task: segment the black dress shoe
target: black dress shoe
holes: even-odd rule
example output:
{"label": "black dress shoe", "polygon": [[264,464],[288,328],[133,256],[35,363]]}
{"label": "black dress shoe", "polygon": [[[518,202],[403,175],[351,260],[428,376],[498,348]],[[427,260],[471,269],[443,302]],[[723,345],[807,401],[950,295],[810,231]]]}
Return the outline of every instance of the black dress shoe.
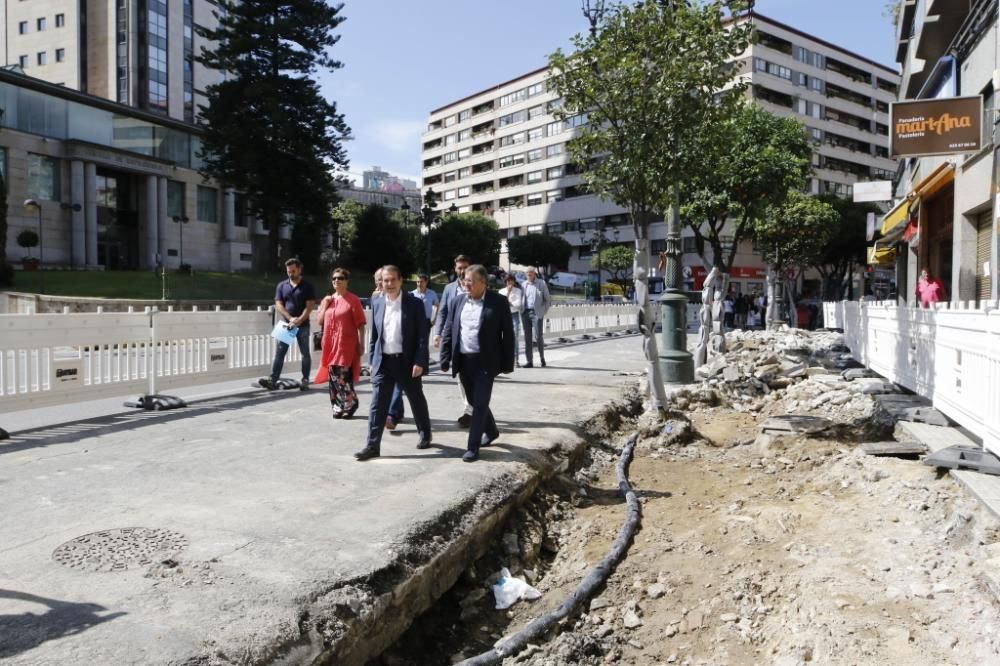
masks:
{"label": "black dress shoe", "polygon": [[464,428],[468,428],[471,423],[471,415],[467,414],[463,414],[457,419],[457,423]]}
{"label": "black dress shoe", "polygon": [[468,450],[470,451],[466,451],[462,458],[464,462],[469,463],[477,461],[479,457],[478,451],[474,451]]}
{"label": "black dress shoe", "polygon": [[416,448],[421,450],[430,448],[431,444],[431,437],[422,437],[416,446]]}
{"label": "black dress shoe", "polygon": [[346,419],[351,419],[358,410],[359,409],[359,405],[357,402],[351,409],[343,413],[341,418]]}
{"label": "black dress shoe", "polygon": [[546,367],[546,362],[543,358],[540,363],[541,367]]}
{"label": "black dress shoe", "polygon": [[365,448],[355,453],[354,456],[358,461],[364,461],[372,458],[376,458],[380,456],[380,450],[370,447],[365,447]]}
{"label": "black dress shoe", "polygon": [[530,363],[526,363],[519,367],[526,368],[533,368],[533,364],[529,362]]}

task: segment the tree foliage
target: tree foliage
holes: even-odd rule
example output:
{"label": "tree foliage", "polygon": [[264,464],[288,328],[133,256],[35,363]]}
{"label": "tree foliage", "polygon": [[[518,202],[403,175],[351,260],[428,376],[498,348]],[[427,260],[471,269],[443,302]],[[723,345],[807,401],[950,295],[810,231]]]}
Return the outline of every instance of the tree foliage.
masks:
{"label": "tree foliage", "polygon": [[573,249],[571,244],[560,236],[541,234],[528,234],[528,235],[512,237],[508,241],[508,251],[511,263],[534,267],[543,271],[550,266],[555,266],[560,269],[564,269],[568,264]]}
{"label": "tree foliage", "polygon": [[849,199],[830,195],[818,197],[835,209],[836,217],[832,225],[833,233],[820,257],[812,264],[821,275],[823,285],[822,292],[824,298],[838,300],[843,297],[852,266],[865,264],[867,247],[866,239],[868,214],[872,213],[881,218],[881,212],[877,205],[870,203],[856,203]]}
{"label": "tree foliage", "polygon": [[[749,45],[752,28],[749,22],[723,24],[728,13],[745,11],[749,3],[743,0],[710,0],[706,2],[650,2],[611,5],[590,34],[573,37],[573,53],[566,55],[560,50],[550,55],[550,86],[564,102],[555,114],[565,120],[586,114],[586,121],[569,143],[570,158],[581,167],[587,188],[603,199],[609,199],[627,210],[636,236],[636,294],[644,322],[652,322],[653,311],[648,298],[649,254],[649,223],[676,201],[675,184],[688,177],[693,168],[704,163],[698,159],[696,138],[703,126],[723,119],[743,93],[742,85],[731,86],[731,60],[741,55]],[[666,399],[652,326],[643,326],[643,348],[649,367],[653,409],[662,409]]]}
{"label": "tree foliage", "polygon": [[754,221],[753,234],[761,250],[763,258],[775,271],[782,273],[788,268],[803,268],[814,266],[823,254],[834,233],[837,212],[830,204],[797,190],[789,192],[782,203],[770,207],[765,215]]}
{"label": "tree foliage", "polygon": [[206,87],[208,105],[201,107],[205,130],[202,141],[203,173],[246,194],[251,211],[262,217],[269,230],[269,260],[276,260],[280,226],[291,217],[299,222],[327,220],[330,207],[337,198],[331,171],[346,168],[348,161],[342,142],[349,136],[349,130],[335,103],[324,98],[313,76],[321,69],[334,70],[342,66],[327,53],[340,39],[333,32],[344,19],[340,14],[342,4],[334,6],[320,0],[221,0],[216,15],[219,21],[217,29],[197,28],[198,35],[217,45],[212,51],[203,50],[197,60],[206,67],[228,73],[223,81]]}
{"label": "tree foliage", "polygon": [[603,248],[597,256],[592,257],[591,264],[602,271],[607,271],[611,273],[610,282],[620,285],[624,289],[633,269],[635,252],[633,248],[623,245],[617,245]]}
{"label": "tree foliage", "polygon": [[[812,152],[804,127],[794,119],[778,117],[755,104],[744,104],[731,116],[704,130],[698,141],[703,163],[682,186],[681,220],[694,232],[696,250],[707,268],[715,267],[725,274],[730,272],[740,243],[751,233],[755,224],[765,219],[767,212],[780,207],[789,192],[802,187],[809,172]],[[711,262],[708,258],[707,249],[711,249]]]}
{"label": "tree foliage", "polygon": [[[470,212],[457,214],[447,214],[438,225],[432,228],[430,235],[432,262],[432,272],[451,270],[455,256],[462,254],[469,256],[473,263],[481,264],[489,268],[498,264],[501,233],[497,224],[493,219],[480,213]],[[420,268],[426,268],[426,234],[419,242]]]}
{"label": "tree foliage", "polygon": [[[343,253],[340,262],[352,268],[372,272],[383,265],[390,264],[397,265],[404,276],[412,274],[418,267],[418,261],[413,252],[416,230],[412,227],[407,227],[385,207],[378,205],[369,205],[362,210],[352,228],[348,222],[342,230]],[[351,206],[343,210],[352,210]]]}

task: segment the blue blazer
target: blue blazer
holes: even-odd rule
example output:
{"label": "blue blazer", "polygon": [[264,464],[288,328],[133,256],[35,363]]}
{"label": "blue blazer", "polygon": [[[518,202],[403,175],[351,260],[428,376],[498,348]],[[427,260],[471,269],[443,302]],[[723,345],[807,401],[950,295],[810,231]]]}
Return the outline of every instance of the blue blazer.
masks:
{"label": "blue blazer", "polygon": [[[494,292],[487,290],[483,297],[483,308],[480,320],[479,336],[480,360],[484,369],[493,376],[514,371],[515,359],[514,336],[511,312],[507,299]],[[440,357],[441,363],[450,363],[453,376],[459,371],[453,362],[460,352],[461,328],[461,312],[468,298],[466,294],[460,293],[452,300],[443,331]]]}
{"label": "blue blazer", "polygon": [[[401,307],[402,351],[406,369],[418,365],[422,367],[425,375],[428,371],[429,361],[428,341],[429,327],[423,302],[409,293],[401,292]],[[372,375],[378,374],[381,368],[382,356],[383,324],[385,308],[385,297],[381,296],[372,300],[372,331],[369,350]]]}

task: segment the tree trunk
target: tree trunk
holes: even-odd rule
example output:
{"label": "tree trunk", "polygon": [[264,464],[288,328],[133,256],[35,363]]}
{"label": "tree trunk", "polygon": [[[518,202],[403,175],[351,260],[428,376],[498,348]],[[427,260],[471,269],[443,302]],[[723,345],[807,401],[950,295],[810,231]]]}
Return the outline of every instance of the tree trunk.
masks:
{"label": "tree trunk", "polygon": [[725,337],[722,301],[725,295],[729,280],[729,275],[721,272],[714,266],[706,278],[703,287],[701,308],[699,314],[700,325],[697,344],[694,355],[694,363],[696,368],[708,363],[709,351],[713,353],[725,353]]}
{"label": "tree trunk", "polygon": [[642,343],[644,354],[648,364],[648,395],[651,409],[663,414],[667,400],[655,334],[655,325],[654,310],[649,298],[648,280],[650,256],[648,234],[648,220],[642,219],[634,222],[635,240],[635,253],[633,270],[636,302],[639,308],[639,327],[643,337]]}

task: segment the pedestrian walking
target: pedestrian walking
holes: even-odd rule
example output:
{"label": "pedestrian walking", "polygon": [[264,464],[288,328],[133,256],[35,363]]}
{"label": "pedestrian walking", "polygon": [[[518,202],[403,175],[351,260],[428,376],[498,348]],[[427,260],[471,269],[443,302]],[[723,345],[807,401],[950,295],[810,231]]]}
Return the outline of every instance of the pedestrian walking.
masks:
{"label": "pedestrian walking", "polygon": [[[465,293],[464,274],[471,262],[467,255],[461,254],[455,257],[453,266],[456,276],[456,280],[448,284],[442,292],[436,325],[434,329],[433,346],[439,349],[445,321],[448,316],[451,303],[457,295]],[[472,406],[468,399],[462,383],[457,381],[463,404],[463,412],[457,419],[457,423],[462,427],[469,427],[471,422]]]}
{"label": "pedestrian walking", "polygon": [[921,306],[925,308],[933,308],[935,303],[942,301],[945,297],[945,289],[943,284],[938,278],[931,276],[927,268],[922,269],[917,283],[916,292],[917,297]]}
{"label": "pedestrian walking", "polygon": [[[437,313],[439,300],[436,292],[429,288],[429,276],[420,273],[417,278],[417,287],[409,293],[422,301],[424,305],[429,327],[433,326],[435,317]],[[393,393],[386,422],[386,428],[392,430],[405,419],[405,409],[403,401],[403,391],[401,386],[397,385]]]}
{"label": "pedestrian walking", "polygon": [[505,278],[505,287],[498,292],[507,299],[511,310],[514,341],[514,348],[515,366],[521,367],[519,356],[519,343],[521,323],[521,319],[524,308],[524,302],[523,291],[517,281],[513,274],[507,274]]}
{"label": "pedestrian walking", "polygon": [[[296,328],[296,341],[302,357],[301,362],[302,379],[300,385],[300,390],[308,390],[311,362],[310,335],[310,315],[315,307],[316,295],[313,287],[303,276],[303,263],[297,258],[290,258],[285,263],[287,279],[277,284],[274,297],[276,313],[287,323],[289,328]],[[277,381],[281,375],[289,345],[281,341],[277,341],[270,377],[259,380],[259,384],[270,391],[278,388]]]}
{"label": "pedestrian walking", "polygon": [[371,399],[366,446],[354,454],[359,461],[380,457],[380,446],[392,393],[397,384],[401,385],[409,401],[419,436],[418,449],[425,449],[430,446],[432,435],[427,403],[422,388],[422,377],[428,370],[428,326],[423,303],[411,294],[403,292],[399,267],[388,265],[382,268],[382,296],[372,301],[372,331],[369,347],[371,362]]}
{"label": "pedestrian walking", "polygon": [[524,342],[526,362],[523,367],[528,368],[533,368],[533,339],[537,344],[540,363],[541,367],[547,367],[544,355],[544,318],[551,303],[551,297],[546,283],[542,280],[537,279],[537,272],[533,267],[525,270],[526,280],[523,285],[524,299],[524,309],[522,313],[522,322],[524,330]]}
{"label": "pedestrian walking", "polygon": [[488,274],[484,266],[474,264],[464,273],[468,293],[457,295],[444,325],[441,352],[441,368],[459,378],[465,389],[465,394],[472,399],[473,411],[463,461],[472,463],[478,459],[480,447],[492,444],[500,435],[490,405],[493,385],[497,374],[513,372],[515,357],[512,319],[509,302],[502,296],[488,290]]}
{"label": "pedestrian walking", "polygon": [[321,334],[321,362],[314,383],[328,382],[333,419],[351,418],[360,406],[354,386],[360,376],[364,329],[366,322],[365,314],[360,298],[348,290],[350,273],[347,269],[337,267],[332,272],[330,278],[335,292],[322,300],[318,312]]}

